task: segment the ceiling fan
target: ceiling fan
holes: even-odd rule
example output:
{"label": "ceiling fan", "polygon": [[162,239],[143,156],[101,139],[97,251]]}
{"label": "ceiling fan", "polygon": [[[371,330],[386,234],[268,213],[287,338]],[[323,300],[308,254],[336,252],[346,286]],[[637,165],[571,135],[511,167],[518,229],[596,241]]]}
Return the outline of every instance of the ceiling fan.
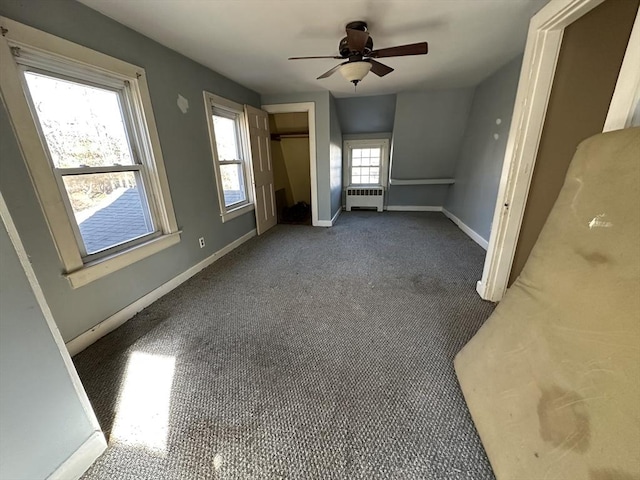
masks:
{"label": "ceiling fan", "polygon": [[416,55],[423,55],[428,53],[428,42],[423,42],[373,50],[373,41],[368,32],[367,23],[363,21],[353,21],[346,25],[346,36],[339,43],[339,56],[324,56],[292,57],[288,60],[331,58],[336,59],[347,60],[321,75],[317,79],[327,78],[339,70],[346,79],[357,85],[370,70],[381,78],[394,70],[394,69],[377,61],[376,58],[383,58]]}

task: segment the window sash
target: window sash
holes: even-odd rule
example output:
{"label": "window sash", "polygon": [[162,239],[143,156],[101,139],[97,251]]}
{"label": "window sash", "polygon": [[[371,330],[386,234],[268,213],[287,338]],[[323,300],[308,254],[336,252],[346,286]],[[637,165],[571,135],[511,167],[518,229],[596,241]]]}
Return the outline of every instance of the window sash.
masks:
{"label": "window sash", "polygon": [[[389,155],[389,141],[386,139],[372,139],[365,138],[361,139],[355,139],[345,140],[344,145],[344,150],[346,153],[344,157],[346,165],[343,181],[348,185],[367,186],[380,186],[385,187],[387,182]],[[360,163],[360,165],[354,165],[353,158],[353,150],[377,149],[379,153],[376,164],[370,165],[370,157],[368,154],[366,159],[367,165]],[[368,182],[358,181],[354,182],[354,168],[357,168],[359,172],[363,172],[365,168],[370,173],[364,176],[369,180],[371,169],[378,171],[378,182]],[[361,177],[361,175],[356,175],[356,177]]]}
{"label": "window sash", "polygon": [[[230,106],[217,104],[213,99],[207,97],[208,93],[204,92],[209,108],[211,143],[216,171],[217,187],[221,190],[219,193],[219,201],[222,216],[235,210],[248,206],[252,204],[249,187],[249,165],[245,143],[247,139],[242,127],[243,125],[244,111],[234,109]],[[241,158],[230,160],[219,160],[215,127],[212,119],[216,116],[234,120],[236,149]],[[221,166],[226,165],[241,165],[244,199],[227,205],[225,200]]]}
{"label": "window sash", "polygon": [[[162,232],[152,214],[152,207],[149,203],[149,197],[144,179],[144,168],[140,165],[129,165],[127,166],[101,167],[87,167],[54,169],[55,179],[63,198],[65,208],[83,260],[85,264],[114,254],[160,236]],[[86,175],[106,173],[125,173],[133,172],[136,179],[136,185],[142,192],[141,199],[145,223],[150,223],[153,227],[151,232],[133,237],[126,241],[96,252],[89,254],[71,203],[68,192],[64,183],[64,177],[79,175]]]}
{"label": "window sash", "polygon": [[[70,225],[72,229],[83,264],[87,264],[128,249],[162,235],[159,224],[157,208],[153,197],[147,187],[151,183],[148,174],[142,161],[140,132],[134,126],[134,105],[128,81],[115,79],[108,76],[102,77],[99,73],[79,68],[74,69],[74,73],[78,72],[78,78],[62,72],[62,66],[56,65],[56,61],[40,61],[37,57],[21,55],[15,59],[19,66],[20,78],[31,113],[46,156],[54,175],[57,186],[60,192]],[[26,71],[36,73],[117,93],[127,143],[133,164],[129,165],[112,165],[100,167],[83,166],[72,168],[58,168],[54,164],[47,140],[42,129],[39,117],[25,76]],[[141,195],[143,212],[153,226],[153,231],[91,254],[87,252],[85,241],[82,235],[66,188],[63,181],[63,176],[105,173],[118,173],[121,172],[135,172],[136,182],[144,195]],[[43,64],[52,68],[42,68]]]}
{"label": "window sash", "polygon": [[[383,161],[384,150],[382,146],[349,146],[349,168],[350,184],[355,185],[382,185],[381,178],[381,173]],[[365,148],[370,149],[376,148],[379,152],[377,165],[363,165],[353,166],[353,151],[365,149]],[[362,173],[363,169],[367,169],[368,173],[365,175],[357,175],[358,178],[367,177],[369,180],[371,176],[371,169],[378,169],[378,181],[374,182],[354,181],[354,169],[358,168]],[[367,160],[372,159],[369,156]]]}

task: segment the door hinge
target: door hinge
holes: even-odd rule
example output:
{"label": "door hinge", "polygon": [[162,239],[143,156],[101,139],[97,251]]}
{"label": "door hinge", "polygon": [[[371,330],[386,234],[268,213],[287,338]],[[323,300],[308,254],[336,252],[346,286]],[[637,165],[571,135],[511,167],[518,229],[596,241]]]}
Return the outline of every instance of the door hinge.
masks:
{"label": "door hinge", "polygon": [[2,36],[6,36],[7,32],[8,34],[8,29],[7,29],[4,27],[0,26],[0,34],[1,32]]}
{"label": "door hinge", "polygon": [[11,52],[14,57],[20,57],[21,55],[21,51],[20,47],[14,46],[12,47],[10,47]]}

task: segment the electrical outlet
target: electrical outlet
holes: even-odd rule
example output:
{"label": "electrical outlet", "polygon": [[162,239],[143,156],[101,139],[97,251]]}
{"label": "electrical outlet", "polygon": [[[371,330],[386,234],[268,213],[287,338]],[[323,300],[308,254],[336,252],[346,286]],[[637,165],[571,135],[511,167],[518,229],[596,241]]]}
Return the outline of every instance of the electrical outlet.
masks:
{"label": "electrical outlet", "polygon": [[200,237],[199,240],[199,244],[200,248],[204,248],[205,246],[205,241],[204,237]]}

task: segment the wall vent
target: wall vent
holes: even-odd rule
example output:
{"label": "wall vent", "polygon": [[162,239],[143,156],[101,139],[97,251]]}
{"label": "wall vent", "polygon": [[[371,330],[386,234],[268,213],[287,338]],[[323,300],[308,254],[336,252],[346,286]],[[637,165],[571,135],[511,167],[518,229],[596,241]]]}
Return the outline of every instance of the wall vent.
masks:
{"label": "wall vent", "polygon": [[350,211],[354,208],[376,208],[379,213],[383,210],[384,202],[384,191],[383,187],[348,187],[346,190],[346,210]]}

